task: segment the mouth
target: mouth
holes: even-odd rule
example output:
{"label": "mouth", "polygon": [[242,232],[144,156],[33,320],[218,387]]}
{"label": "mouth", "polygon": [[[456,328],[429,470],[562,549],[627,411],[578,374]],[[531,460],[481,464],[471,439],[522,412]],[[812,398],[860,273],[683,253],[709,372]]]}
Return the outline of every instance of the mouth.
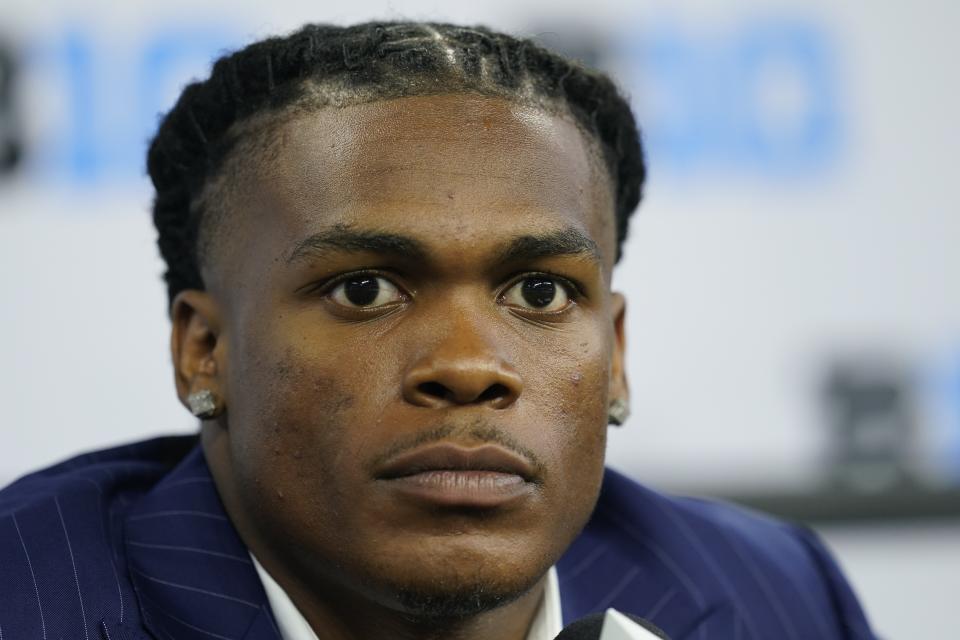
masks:
{"label": "mouth", "polygon": [[481,508],[495,508],[531,496],[536,488],[534,467],[523,457],[497,445],[486,445],[470,448],[444,443],[420,448],[391,459],[377,474],[377,480],[401,496],[431,506]]}

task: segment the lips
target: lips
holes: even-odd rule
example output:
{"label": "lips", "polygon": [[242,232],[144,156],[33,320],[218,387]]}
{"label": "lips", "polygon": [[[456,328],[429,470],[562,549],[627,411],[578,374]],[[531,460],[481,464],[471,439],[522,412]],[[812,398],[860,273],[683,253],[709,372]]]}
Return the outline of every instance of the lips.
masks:
{"label": "lips", "polygon": [[377,473],[377,477],[385,486],[407,498],[434,506],[489,508],[501,506],[533,494],[535,474],[532,464],[522,456],[496,445],[486,445],[470,448],[445,443],[432,445],[402,454],[388,461]]}

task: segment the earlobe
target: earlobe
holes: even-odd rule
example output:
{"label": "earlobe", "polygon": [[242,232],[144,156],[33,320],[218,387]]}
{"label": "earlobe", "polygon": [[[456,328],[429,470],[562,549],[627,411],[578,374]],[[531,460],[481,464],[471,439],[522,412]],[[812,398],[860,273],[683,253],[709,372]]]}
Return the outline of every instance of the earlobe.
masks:
{"label": "earlobe", "polygon": [[209,419],[219,414],[225,405],[226,399],[223,380],[225,352],[224,345],[220,340],[221,328],[219,307],[208,292],[197,290],[186,290],[179,293],[174,300],[171,309],[171,353],[175,371],[175,379],[178,395],[182,403],[195,415],[203,419]]}

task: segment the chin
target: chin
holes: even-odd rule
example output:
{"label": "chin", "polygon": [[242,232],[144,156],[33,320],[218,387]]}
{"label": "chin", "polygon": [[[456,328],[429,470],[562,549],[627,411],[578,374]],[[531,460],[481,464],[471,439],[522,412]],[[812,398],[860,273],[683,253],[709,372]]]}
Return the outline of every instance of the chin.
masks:
{"label": "chin", "polygon": [[527,593],[542,578],[542,574],[519,576],[504,579],[500,576],[486,576],[478,574],[472,577],[458,576],[434,576],[434,580],[415,579],[402,580],[391,584],[378,585],[389,601],[389,605],[408,616],[419,620],[448,621],[467,619],[510,603]]}
{"label": "chin", "polygon": [[432,585],[425,587],[421,585],[397,585],[393,598],[398,608],[409,617],[425,621],[446,621],[465,620],[512,602],[524,594],[536,584],[537,580],[522,587],[490,584],[486,582],[452,585],[446,589],[439,585]]}
{"label": "chin", "polygon": [[429,558],[407,557],[405,562],[384,560],[366,572],[365,586],[376,593],[383,604],[418,620],[445,620],[450,621],[469,618],[507,604],[523,596],[539,582],[553,562],[532,553],[520,558],[515,548],[508,558],[494,552],[460,547],[459,551],[449,548],[439,551],[429,543],[424,543],[420,549],[431,554]]}

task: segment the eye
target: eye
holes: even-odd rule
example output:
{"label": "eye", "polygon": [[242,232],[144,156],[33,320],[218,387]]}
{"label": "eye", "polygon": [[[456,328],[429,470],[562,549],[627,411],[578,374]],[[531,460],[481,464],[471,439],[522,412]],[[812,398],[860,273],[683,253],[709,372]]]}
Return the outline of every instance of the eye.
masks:
{"label": "eye", "polygon": [[543,312],[556,312],[561,311],[568,307],[572,301],[567,287],[555,278],[543,275],[527,276],[509,288],[503,295],[503,299],[507,304]]}
{"label": "eye", "polygon": [[343,279],[329,291],[328,296],[335,302],[343,306],[353,308],[375,308],[403,301],[404,296],[394,284],[385,278],[371,274],[358,274],[349,276]]}

